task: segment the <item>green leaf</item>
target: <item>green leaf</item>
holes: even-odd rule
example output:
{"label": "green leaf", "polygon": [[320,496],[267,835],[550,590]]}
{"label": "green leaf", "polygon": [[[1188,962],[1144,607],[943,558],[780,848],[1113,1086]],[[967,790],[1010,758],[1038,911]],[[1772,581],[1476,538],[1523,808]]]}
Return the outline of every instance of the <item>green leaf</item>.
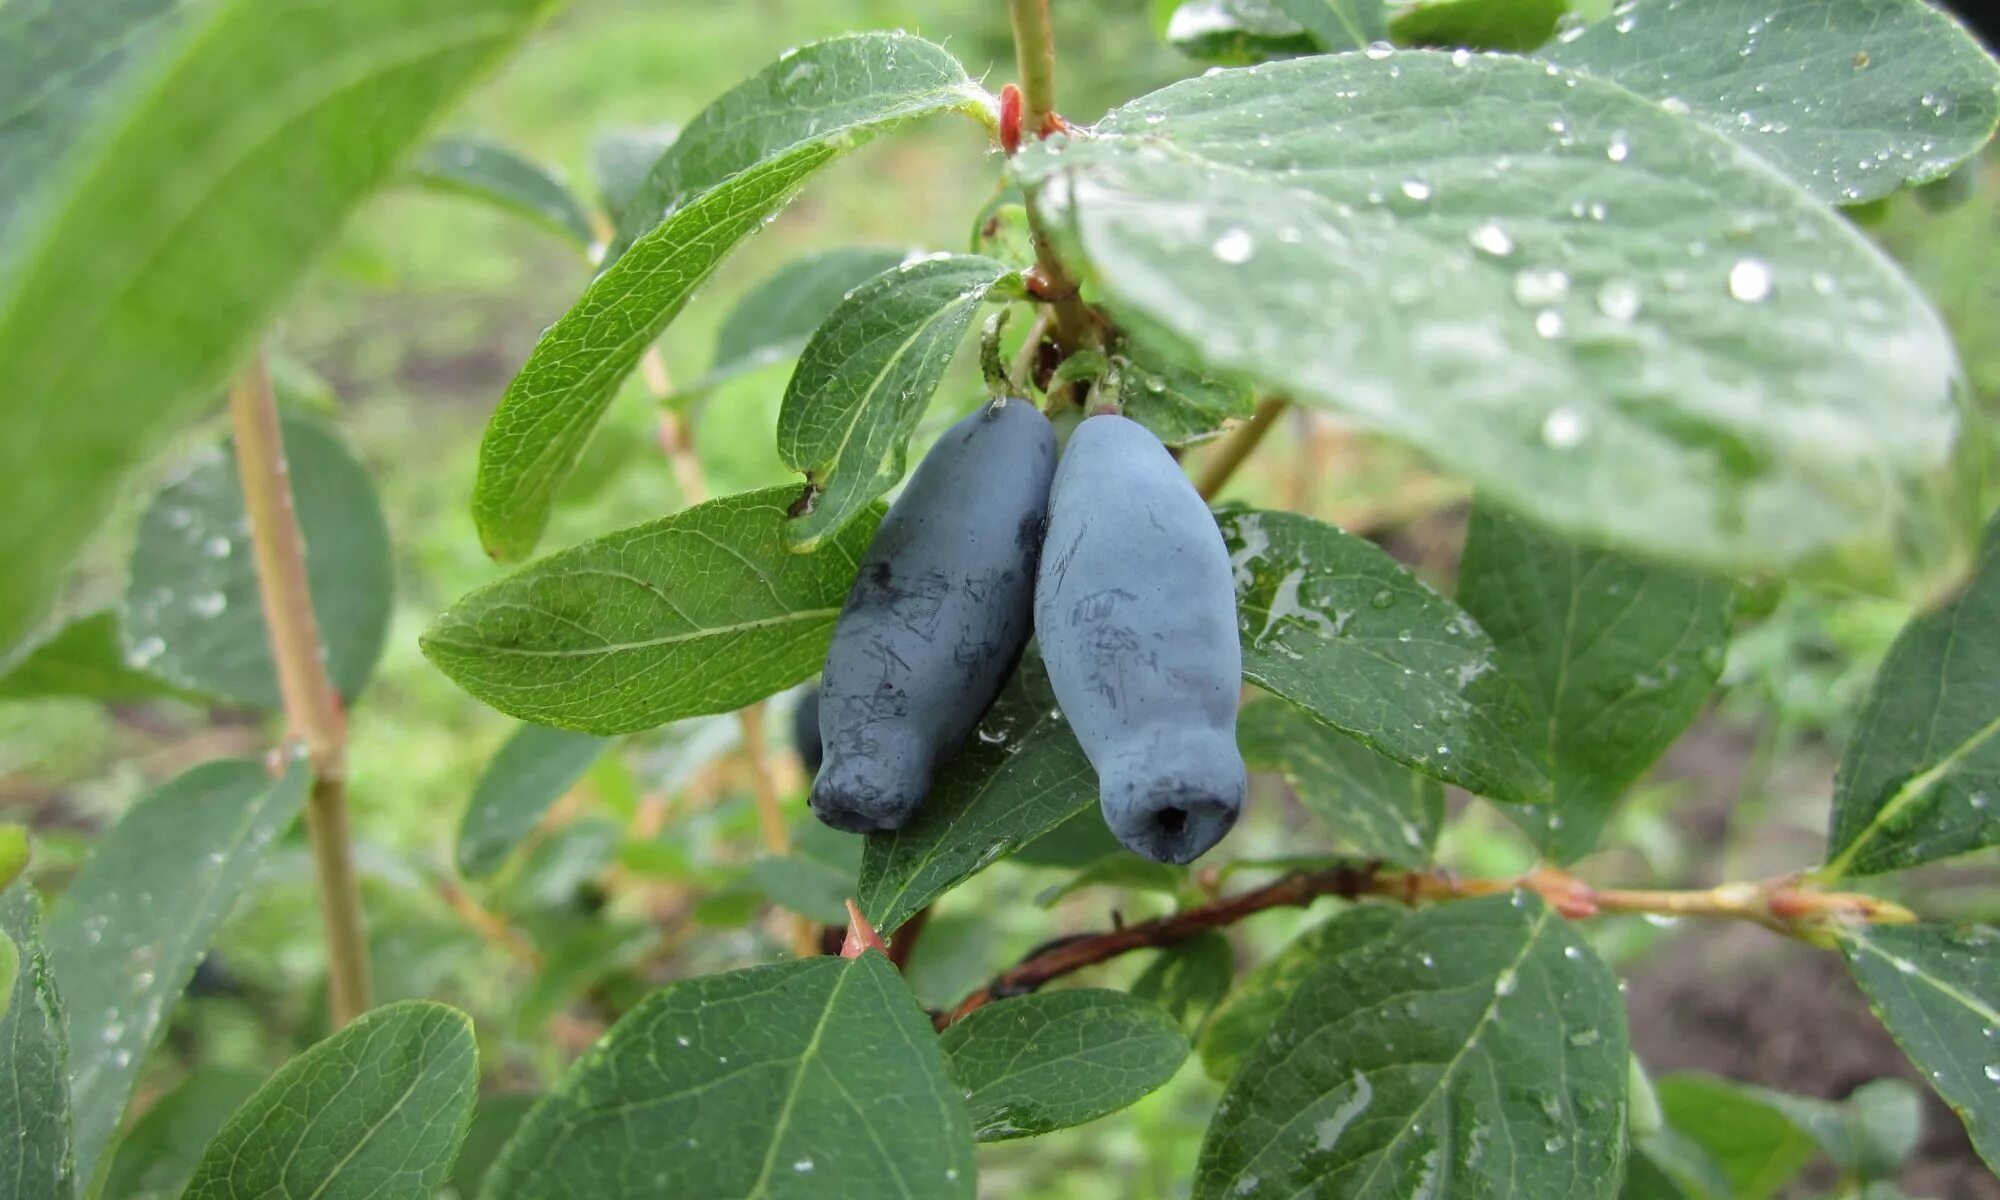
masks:
{"label": "green leaf", "polygon": [[931,901],[1003,857],[1097,804],[1096,775],[1060,712],[1038,654],[1031,650],[961,751],[943,767],[915,817],[899,831],[867,836],[858,882],[860,908],[881,933],[890,933]]}
{"label": "green leaf", "polygon": [[459,827],[455,858],[461,874],[475,879],[495,872],[534,829],[551,806],[572,788],[608,748],[607,739],[543,726],[523,725],[513,733],[482,772]]}
{"label": "green leaf", "polygon": [[805,347],[809,338],[849,292],[878,275],[897,266],[906,256],[903,251],[872,247],[844,247],[807,255],[787,265],[751,289],[725,318],[717,334],[712,365],[695,390],[707,389],[722,381],[766,365],[795,358]]}
{"label": "green leaf", "polygon": [[658,945],[657,931],[650,926],[604,921],[566,923],[549,939],[550,951],[516,1007],[515,1022],[521,1035],[535,1035],[558,1013],[589,990],[631,964],[649,948]]}
{"label": "green leaf", "polygon": [[19,952],[14,942],[5,933],[0,933],[0,1018],[4,1018],[12,1003],[13,990],[19,973]]}
{"label": "green leaf", "polygon": [[9,1004],[0,1018],[0,1131],[0,1177],[15,1181],[7,1200],[72,1200],[75,1174],[63,1009],[55,978],[37,935],[41,902],[31,887],[22,881],[0,892],[0,930],[20,952],[21,968],[11,983]]}
{"label": "green leaf", "polygon": [[456,1010],[430,1002],[408,1001],[375,1009],[289,1062],[229,1119],[205,1150],[184,1200],[239,1200],[243,1197],[314,1197],[318,1200],[432,1200],[443,1183],[472,1116],[478,1077],[477,1052],[470,1020]]}
{"label": "green leaf", "polygon": [[[1730,1200],[1726,1180],[1718,1168],[1701,1156],[1699,1147],[1678,1144],[1676,1137],[1669,1132],[1655,1137],[1632,1141],[1625,1182],[1619,1200]],[[1695,1156],[1691,1167],[1685,1156]]]}
{"label": "green leaf", "polygon": [[1234,951],[1226,936],[1210,929],[1160,950],[1129,988],[1133,997],[1156,1004],[1192,1035],[1201,1030],[1212,1012],[1228,993],[1235,976]]}
{"label": "green leaf", "polygon": [[63,696],[102,700],[122,700],[178,696],[184,694],[158,678],[127,666],[115,611],[104,610],[70,621],[30,648],[0,679],[0,698],[33,698]]}
{"label": "green leaf", "polygon": [[806,856],[796,854],[761,858],[751,864],[750,874],[759,889],[777,905],[821,924],[846,925],[848,918],[844,904],[856,891],[856,876]]}
{"label": "green leaf", "polygon": [[1271,58],[1313,53],[1318,46],[1313,36],[1298,22],[1286,15],[1274,0],[1186,0],[1173,10],[1164,34],[1169,43],[1186,55],[1203,61],[1232,64],[1255,63]]}
{"label": "green leaf", "polygon": [[205,1067],[200,1068],[145,1111],[120,1140],[101,1194],[119,1200],[179,1200],[208,1143],[228,1118],[257,1090],[262,1080],[257,1074],[225,1067]]}
{"label": "green leaf", "polygon": [[586,1196],[603,1200],[691,1194],[821,1198],[970,1197],[975,1193],[970,1126],[928,1021],[885,956],[867,952],[854,959],[817,957],[676,982],[653,994],[615,1025],[530,1115],[486,1179],[488,1200]]}
{"label": "green leaf", "polygon": [[1848,926],[1839,932],[1849,967],[1877,1015],[1930,1084],[1965,1123],[1974,1146],[1990,1167],[2000,1170],[2000,1072],[2000,1048],[1992,1031],[2000,1027],[2000,935],[1988,927],[1892,926]]}
{"label": "green leaf", "polygon": [[7,888],[25,869],[29,859],[28,835],[25,827],[15,824],[0,824],[0,890]]}
{"label": "green leaf", "polygon": [[[1956,360],[1945,328],[1920,293],[1855,228],[1726,138],[1603,81],[1509,57],[1403,52],[1315,57],[1180,82],[1110,113],[1087,138],[1036,144],[1015,159],[1056,235],[1122,320],[1182,341],[1212,369],[1248,373],[1307,402],[1339,407],[1365,425],[1406,439],[1504,504],[1573,537],[1733,573],[1772,568],[1807,570],[1879,588],[1956,569],[1963,554],[1958,507],[1937,500],[1965,480],[1956,477]],[[1440,111],[1475,114],[1439,127]]]}
{"label": "green leaf", "polygon": [[106,833],[52,908],[44,935],[49,958],[65,997],[71,1046],[69,1065],[79,1179],[91,1184],[109,1161],[106,1154],[146,1059],[165,1030],[167,1018],[238,896],[249,885],[271,842],[288,828],[304,806],[310,773],[302,759],[276,779],[256,760],[226,760],[199,765],[143,797]]}
{"label": "green leaf", "polygon": [[[233,449],[227,446],[197,456],[191,468],[161,490],[141,516],[119,618],[127,665],[185,689],[273,711],[282,707]],[[294,506],[306,550],[308,582],[329,676],[349,702],[365,688],[384,647],[393,603],[393,567],[387,527],[368,474],[333,433],[309,419],[286,418],[282,431]]]}
{"label": "green leaf", "polygon": [[1459,577],[1459,601],[1493,639],[1502,671],[1524,686],[1551,763],[1552,797],[1547,805],[1507,811],[1557,864],[1570,863],[1592,851],[1614,804],[1701,711],[1720,674],[1730,633],[1733,588],[1727,581],[1565,541],[1481,500],[1473,505]]}
{"label": "green leaf", "polygon": [[1276,8],[1296,22],[1311,36],[1321,50],[1331,52],[1365,49],[1389,36],[1383,0],[1272,0]]}
{"label": "green leaf", "polygon": [[1009,856],[1009,861],[1028,866],[1082,868],[1124,850],[1104,821],[1099,807],[1093,805],[1083,808],[1051,830],[1022,846]]}
{"label": "green leaf", "polygon": [[[1101,886],[1130,891],[1148,891],[1171,897],[1176,896],[1188,881],[1189,872],[1183,867],[1152,861],[1120,847],[1075,872],[1067,879],[1038,893],[1034,901],[1045,909],[1082,890]],[[1017,854],[1012,861],[1020,862]]]}
{"label": "green leaf", "polygon": [[1889,871],[1973,851],[2000,842],[2000,688],[2000,530],[2000,516],[1988,528],[1975,573],[1961,595],[1936,611],[1916,617],[1900,632],[1879,669],[1837,773],[1825,876],[1863,875]]}
{"label": "green leaf", "polygon": [[849,291],[810,337],[786,390],[777,428],[778,457],[790,468],[806,474],[810,498],[786,531],[793,548],[808,551],[901,480],[907,443],[982,302],[995,286],[1015,273],[1004,264],[981,256],[941,254],[908,260]]}
{"label": "green leaf", "polygon": [[1618,83],[1674,112],[1687,114],[1748,147],[1824,202],[1847,204],[1874,201],[1903,187],[1941,177],[1987,143],[2000,116],[2000,67],[1947,11],[1921,0],[1788,0],[1749,12],[1733,0],[1640,0],[1602,21],[1582,27],[1546,52],[1550,60]]}
{"label": "green leaf", "polygon": [[1786,1114],[1753,1090],[1722,1079],[1696,1074],[1672,1074],[1656,1079],[1656,1090],[1669,1127],[1695,1143],[1717,1164],[1728,1181],[1729,1195],[1744,1200],[1765,1200],[1797,1175],[1816,1152],[1816,1142]]}
{"label": "green leaf", "polygon": [[1566,0],[1391,0],[1394,7],[1389,23],[1395,41],[1406,45],[1524,52],[1540,46],[1554,34],[1559,21],[1570,8]]}
{"label": "green leaf", "polygon": [[602,131],[593,141],[590,154],[590,171],[601,205],[615,223],[632,198],[644,184],[654,165],[672,145],[679,133],[679,127],[670,123],[652,126],[615,128]]}
{"label": "green leaf", "polygon": [[1790,1119],[1799,1130],[1813,1139],[1846,1175],[1862,1179],[1893,1178],[1920,1143],[1923,1098],[1914,1086],[1901,1079],[1883,1078],[1860,1086],[1840,1103],[1760,1089],[1749,1090]]}
{"label": "green leaf", "polygon": [[1455,1200],[1526,1196],[1548,1199],[1616,1196],[1623,1162],[1628,1050],[1623,1009],[1615,978],[1563,921],[1531,894],[1518,893],[1438,906],[1412,914],[1387,933],[1329,960],[1300,987],[1272,1033],[1231,1081],[1203,1144],[1193,1195],[1216,1200],[1265,1188],[1284,1195],[1377,1196],[1448,1194]]}
{"label": "green leaf", "polygon": [[1407,914],[1385,905],[1354,906],[1295,937],[1291,942],[1242,977],[1212,1013],[1197,1043],[1204,1071],[1217,1082],[1228,1082],[1262,1043],[1299,987],[1322,965],[1389,935]]}
{"label": "green leaf", "polygon": [[1496,668],[1494,643],[1469,616],[1371,543],[1301,515],[1250,510],[1222,515],[1221,526],[1235,568],[1245,677],[1379,752],[1448,783],[1500,800],[1531,803],[1545,798],[1550,784],[1542,767],[1529,753],[1537,746],[1526,700],[1512,680]]}
{"label": "green leaf", "polygon": [[816,170],[877,134],[924,116],[953,111],[985,117],[992,101],[945,51],[920,39],[890,34],[860,34],[810,45],[790,54],[721,97],[688,124],[620,214],[620,254],[565,315],[546,331],[495,411],[482,445],[473,509],[483,543],[495,558],[516,559],[533,550],[552,503],[622,379],[733,247],[791,199]]}
{"label": "green leaf", "polygon": [[538,1093],[510,1092],[484,1095],[479,1099],[472,1122],[451,1169],[449,1184],[459,1200],[473,1200],[478,1196],[481,1183],[527,1115],[542,1098]]}
{"label": "green leaf", "polygon": [[1171,1080],[1188,1054],[1188,1044],[1174,1020],[1158,1006],[1114,990],[1093,988],[1056,990],[995,1001],[946,1028],[940,1039],[951,1077],[964,1091],[976,1141],[988,1142],[1033,1136],[1086,1123],[1130,1105]]}
{"label": "green leaf", "polygon": [[1238,743],[1250,769],[1281,773],[1301,804],[1328,826],[1338,840],[1367,856],[1410,868],[1428,863],[1444,814],[1444,792],[1436,781],[1382,755],[1285,701],[1269,697],[1252,701],[1238,715]]}
{"label": "green leaf", "polygon": [[[177,7],[176,30],[101,110],[87,99],[92,83],[115,72],[123,54],[162,28],[162,3],[57,4],[14,2],[0,62],[0,109],[10,116],[5,153],[8,177],[47,175],[49,185],[10,235],[0,282],[0,469],[16,511],[35,515],[0,528],[0,560],[9,564],[0,595],[0,647],[11,646],[37,618],[75,554],[109,509],[124,476],[213,401],[219,384],[357,205],[396,174],[437,114],[553,7],[552,0],[223,0]],[[70,151],[58,171],[46,161],[59,147]],[[36,61],[23,73],[15,69],[20,54]]]}
{"label": "green leaf", "polygon": [[1251,389],[1240,382],[1210,375],[1137,342],[1127,344],[1114,361],[1121,378],[1122,414],[1150,429],[1165,445],[1185,447],[1219,435],[1228,421],[1246,419],[1254,413],[1255,403]]}
{"label": "green leaf", "polygon": [[503,145],[481,138],[459,136],[442,138],[427,146],[416,158],[407,173],[411,182],[421,187],[478,200],[531,221],[587,251],[598,238],[591,213],[553,170],[530,160]]}
{"label": "green leaf", "polygon": [[691,716],[730,711],[797,683],[817,671],[878,516],[856,520],[815,555],[792,554],[784,544],[783,528],[793,488],[783,487],[722,498],[571,547],[467,595],[436,620],[420,641],[425,654],[461,687],[501,711],[530,722],[602,735],[633,732]]}

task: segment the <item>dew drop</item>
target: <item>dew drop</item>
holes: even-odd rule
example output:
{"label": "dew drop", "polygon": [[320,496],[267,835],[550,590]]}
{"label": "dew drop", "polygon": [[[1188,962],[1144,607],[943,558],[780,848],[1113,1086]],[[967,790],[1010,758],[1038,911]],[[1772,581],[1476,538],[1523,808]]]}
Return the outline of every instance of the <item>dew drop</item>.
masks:
{"label": "dew drop", "polygon": [[1634,283],[1624,280],[1611,280],[1602,285],[1596,295],[1597,307],[1608,317],[1621,322],[1629,321],[1636,317],[1642,306],[1642,297],[1639,289]]}
{"label": "dew drop", "polygon": [[1395,52],[1394,46],[1390,42],[1378,40],[1370,43],[1365,49],[1364,53],[1369,59],[1379,61],[1391,57]]}
{"label": "dew drop", "polygon": [[2000,1082],[2000,1063],[1989,1064],[1984,1067],[1983,1073],[1989,1081]]}
{"label": "dew drop", "polygon": [[1255,252],[1254,239],[1250,232],[1239,227],[1232,227],[1216,238],[1211,248],[1215,258],[1226,264],[1237,265],[1248,261]]}
{"label": "dew drop", "polygon": [[1400,189],[1404,196],[1414,201],[1426,201],[1432,196],[1432,189],[1430,184],[1421,179],[1411,178],[1402,182]]}
{"label": "dew drop", "polygon": [[1532,267],[1521,270],[1514,278],[1513,293],[1516,301],[1525,306],[1545,306],[1561,300],[1568,293],[1569,279],[1563,269],[1552,267]]}
{"label": "dew drop", "polygon": [[1660,107],[1677,115],[1690,115],[1691,107],[1683,100],[1677,97],[1669,96],[1660,101]]}
{"label": "dew drop", "polygon": [[1565,407],[1553,409],[1546,417],[1541,428],[1541,435],[1545,444],[1555,449],[1568,449],[1581,442],[1587,431],[1586,420],[1576,410]]}
{"label": "dew drop", "polygon": [[1475,248],[1487,254],[1497,257],[1505,257],[1514,250],[1514,242],[1510,235],[1496,222],[1488,221],[1472,229],[1467,235],[1470,242]]}
{"label": "dew drop", "polygon": [[212,618],[221,614],[227,608],[227,598],[222,592],[212,592],[194,597],[190,602],[190,606],[195,615],[205,618]]}
{"label": "dew drop", "polygon": [[231,543],[228,538],[221,536],[213,536],[205,540],[203,547],[204,551],[210,558],[227,558],[231,550]]}
{"label": "dew drop", "polygon": [[1385,610],[1395,605],[1396,597],[1391,590],[1385,588],[1377,591],[1371,598],[1371,605],[1378,610]]}
{"label": "dew drop", "polygon": [[1628,159],[1630,152],[1630,144],[1623,132],[1613,134],[1606,148],[1606,156],[1612,163],[1623,163]]}
{"label": "dew drop", "polygon": [[1773,283],[1771,269],[1764,261],[1754,258],[1743,258],[1737,260],[1731,267],[1728,278],[1728,291],[1733,298],[1743,303],[1760,303],[1770,296]]}
{"label": "dew drop", "polygon": [[1553,309],[1544,309],[1535,316],[1534,326],[1537,333],[1543,338],[1554,339],[1562,336],[1566,327],[1564,319],[1560,313]]}

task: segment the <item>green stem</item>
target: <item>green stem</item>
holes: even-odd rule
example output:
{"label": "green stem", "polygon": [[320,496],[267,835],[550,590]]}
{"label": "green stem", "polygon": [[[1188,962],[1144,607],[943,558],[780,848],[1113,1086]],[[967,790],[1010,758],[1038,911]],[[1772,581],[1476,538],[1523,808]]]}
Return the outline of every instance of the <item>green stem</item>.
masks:
{"label": "green stem", "polygon": [[1260,402],[1249,422],[1236,430],[1227,438],[1207,465],[1197,484],[1197,490],[1204,499],[1213,499],[1222,489],[1240,466],[1254,451],[1289,405],[1289,397],[1273,394]]}
{"label": "green stem", "polygon": [[338,1029],[371,1007],[370,964],[346,807],[346,724],[342,701],[328,676],[307,577],[304,542],[297,522],[277,409],[262,348],[230,384],[229,399],[235,449],[260,591],[287,724],[304,746],[314,777],[307,809],[307,828],[318,880],[328,959],[329,1014]]}
{"label": "green stem", "polygon": [[[1023,138],[1039,138],[1055,111],[1055,48],[1049,17],[1049,0],[1009,0],[1023,101],[1022,126]],[[1080,298],[1080,287],[1054,248],[1037,210],[1035,189],[1026,189],[1028,220],[1037,266],[1054,319],[1057,341],[1065,354],[1089,346],[1094,339],[1090,314]]]}

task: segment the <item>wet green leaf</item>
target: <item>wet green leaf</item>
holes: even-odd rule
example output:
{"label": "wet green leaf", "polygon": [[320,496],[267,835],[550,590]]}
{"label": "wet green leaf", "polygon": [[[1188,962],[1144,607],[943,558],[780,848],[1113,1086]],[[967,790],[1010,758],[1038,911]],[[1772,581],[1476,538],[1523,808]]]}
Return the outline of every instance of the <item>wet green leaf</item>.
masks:
{"label": "wet green leaf", "polygon": [[528,159],[504,145],[481,138],[457,136],[438,139],[423,150],[409,168],[410,181],[421,187],[474,199],[527,219],[570,241],[579,249],[588,250],[598,237],[590,212],[553,170]]}
{"label": "wet green leaf", "polygon": [[1337,840],[1369,857],[1404,866],[1420,866],[1428,861],[1444,814],[1444,794],[1437,781],[1388,758],[1285,701],[1270,696],[1252,701],[1239,714],[1238,741],[1250,769],[1281,773],[1302,805],[1327,825]]}
{"label": "wet green leaf", "polygon": [[529,1116],[486,1179],[487,1200],[528,1200],[586,1195],[596,1200],[621,1200],[690,1194],[812,1198],[816,1200],[971,1197],[974,1193],[970,1126],[930,1025],[887,958],[871,951],[851,960],[825,956],[670,983],[622,1018]]}
{"label": "wet green leaf", "polygon": [[1205,1072],[1218,1082],[1228,1082],[1263,1042],[1299,987],[1322,966],[1353,950],[1389,935],[1407,914],[1385,906],[1354,906],[1302,933],[1239,980],[1213,1012],[1197,1044]]}
{"label": "wet green leaf", "polygon": [[1203,1028],[1212,1012],[1228,994],[1235,977],[1234,950],[1225,935],[1211,929],[1160,950],[1130,986],[1131,995],[1159,1006],[1192,1036]]}
{"label": "wet green leaf", "polygon": [[1701,711],[1720,673],[1730,633],[1733,588],[1729,581],[1570,543],[1482,501],[1474,503],[1459,576],[1459,601],[1495,641],[1500,668],[1523,686],[1534,708],[1540,739],[1548,745],[1553,793],[1548,804],[1507,811],[1553,861],[1564,865],[1591,852],[1616,802]]}
{"label": "wet green leaf", "polygon": [[205,1150],[183,1200],[239,1200],[243,1197],[311,1196],[323,1200],[431,1200],[443,1184],[472,1116],[477,1086],[477,1051],[470,1022],[463,1014],[439,1004],[411,1000],[375,1009],[292,1060],[231,1116]]}
{"label": "wet green leaf", "polygon": [[1955,355],[1944,327],[1921,294],[1851,225],[1735,143],[1613,84],[1514,57],[1409,52],[1318,56],[1182,81],[1111,112],[1089,137],[1032,146],[1015,159],[1056,235],[1124,322],[1179,341],[1213,370],[1240,372],[1410,442],[1502,504],[1576,538],[1733,573],[1766,568],[1813,573],[1879,589],[1918,588],[1959,567],[1969,536],[1951,492],[1962,488]]}
{"label": "wet green leaf", "polygon": [[1552,61],[1611,80],[1737,140],[1824,202],[1843,204],[1872,202],[1904,186],[1941,177],[1987,144],[2000,117],[2000,67],[1951,15],[1924,0],[1789,0],[1748,10],[1734,0],[1638,0],[1546,51]]}
{"label": "wet green leaf", "polygon": [[948,1027],[939,1038],[952,1079],[965,1091],[975,1139],[986,1142],[1033,1136],[1085,1123],[1133,1104],[1171,1079],[1187,1056],[1188,1044],[1174,1020],[1158,1006],[1115,990],[1089,988],[1056,990],[994,1001]]}
{"label": "wet green leaf", "polygon": [[838,302],[805,345],[785,393],[777,430],[778,455],[787,467],[806,474],[811,498],[785,530],[795,549],[811,550],[901,480],[910,437],[989,291],[1015,272],[995,260],[973,255],[935,255],[907,261],[853,288]]}
{"label": "wet green leaf", "polygon": [[482,877],[494,873],[533,830],[552,805],[576,784],[611,744],[605,738],[535,725],[523,725],[514,732],[483,770],[459,827],[455,858],[460,872],[469,877]]}
{"label": "wet green leaf", "polygon": [[127,665],[116,612],[105,610],[80,617],[56,629],[44,640],[27,649],[23,657],[0,678],[0,697],[15,698],[65,696],[104,700],[121,700],[184,695],[161,679]]}
{"label": "wet green leaf", "polygon": [[[182,688],[274,711],[282,707],[235,457],[228,445],[201,453],[188,470],[162,489],[141,516],[119,618],[127,665]],[[369,476],[337,437],[313,420],[285,418],[282,430],[295,510],[306,551],[308,582],[329,676],[344,697],[352,702],[367,684],[384,648],[393,602],[393,566],[387,526]]]}
{"label": "wet green leaf", "polygon": [[63,1007],[56,981],[38,937],[41,901],[26,882],[18,882],[0,892],[0,930],[19,951],[20,965],[10,987],[10,1001],[0,1021],[0,1122],[0,1177],[16,1181],[17,1190],[7,1200],[72,1200],[75,1172]]}
{"label": "wet green leaf", "polygon": [[199,765],[140,799],[102,838],[50,911],[44,936],[48,957],[65,997],[71,1046],[69,1064],[78,1178],[89,1185],[108,1164],[108,1151],[145,1061],[166,1029],[167,1019],[224,919],[254,875],[272,842],[292,824],[305,803],[310,771],[301,759],[277,779],[257,760],[226,760]]}
{"label": "wet green leaf", "polygon": [[1497,669],[1493,640],[1457,605],[1434,591],[1373,544],[1304,516],[1251,510],[1226,514],[1219,519],[1235,568],[1245,677],[1381,753],[1438,779],[1499,800],[1531,803],[1545,798],[1549,785],[1545,772],[1530,754],[1537,745],[1526,699],[1511,679]]}
{"label": "wet green leaf", "polygon": [[1211,375],[1140,344],[1132,342],[1114,360],[1120,375],[1122,414],[1148,428],[1167,446],[1186,446],[1217,436],[1229,421],[1247,419],[1256,410],[1252,390],[1242,382]]}
{"label": "wet green leaf", "polygon": [[730,711],[802,681],[823,662],[832,629],[878,517],[856,520],[814,555],[793,554],[783,542],[783,528],[793,488],[783,487],[718,499],[557,552],[464,597],[437,619],[421,639],[425,654],[460,686],[499,710],[526,721],[600,735],[627,733],[691,716]]}

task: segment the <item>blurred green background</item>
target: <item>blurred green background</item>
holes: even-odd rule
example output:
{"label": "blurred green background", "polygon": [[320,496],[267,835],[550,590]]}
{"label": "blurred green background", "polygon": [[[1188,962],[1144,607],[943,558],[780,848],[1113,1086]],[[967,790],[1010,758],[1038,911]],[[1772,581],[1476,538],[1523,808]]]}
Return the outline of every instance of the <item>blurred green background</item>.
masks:
{"label": "blurred green background", "polygon": [[[449,866],[457,822],[477,775],[512,725],[457,690],[418,655],[416,633],[452,599],[502,573],[482,555],[467,509],[480,430],[540,329],[568,308],[592,270],[564,243],[514,218],[453,197],[404,188],[373,201],[306,287],[276,332],[276,345],[331,386],[294,402],[324,407],[373,473],[395,537],[399,596],[388,654],[352,729],[353,798],[382,999],[434,996],[474,1014],[490,1090],[540,1089],[649,985],[784,954],[783,928],[748,870],[759,843],[734,720],[721,717],[625,740],[560,807],[532,848],[490,886],[461,886]],[[1626,805],[1586,877],[1632,885],[1696,885],[1807,866],[1822,839],[1832,766],[1874,666],[1908,612],[1891,603],[1790,592],[1737,639],[1719,702]],[[451,119],[447,131],[491,137],[558,168],[587,193],[592,142],[606,130],[679,122],[789,46],[852,29],[901,27],[944,44],[993,89],[1014,75],[1004,6],[991,0],[575,1]],[[1834,961],[1760,933],[1602,921],[1591,932],[1631,979],[1635,1044],[1656,1068],[1697,1067],[1833,1098],[1872,1076],[1908,1072]],[[732,299],[799,253],[840,244],[959,250],[997,178],[997,159],[976,125],[952,120],[876,144],[838,165],[727,265],[662,343],[672,379],[697,380]],[[56,880],[141,789],[197,761],[262,745],[252,718],[164,702],[119,706],[0,702],[0,802],[36,826],[41,874]],[[140,1097],[164,1093],[196,1063],[266,1072],[323,1031],[317,923],[302,843],[274,857],[263,886],[239,910]],[[1380,540],[1437,583],[1449,584],[1462,527],[1461,492],[1401,450],[1303,416],[1283,427],[1232,495],[1313,511]],[[1073,1198],[1182,1196],[1216,1088],[1192,1060],[1175,1083],[1126,1113],[1031,1143],[981,1148],[983,1196]],[[910,973],[925,1003],[946,1005],[1046,937],[1167,911],[1173,897],[1140,889],[1088,888],[1045,909],[1036,900],[1063,872],[1003,865],[950,896],[925,931]],[[1907,194],[1864,217],[1953,322],[1983,411],[2000,395],[2000,184],[1989,163],[1971,199],[1941,212]],[[1061,109],[1075,121],[1201,67],[1162,44],[1152,0],[1057,3]],[[555,518],[545,550],[679,507],[684,502],[657,444],[657,407],[635,377],[619,399]],[[716,493],[788,481],[771,437],[786,368],[776,366],[732,380],[692,409],[695,450]],[[1992,852],[1894,881],[1936,916],[2000,918]],[[1217,860],[1238,863],[1331,847],[1280,789],[1270,788]],[[1940,1107],[1907,1184],[1913,1195],[2000,1195]],[[1511,873],[1530,861],[1525,845],[1493,811],[1471,803],[1445,836],[1443,861],[1472,874]],[[73,598],[79,606],[117,591],[130,541],[130,512],[105,530]],[[1235,928],[1233,958],[1244,966],[1319,914],[1276,911]],[[809,851],[839,864],[854,846],[802,825]],[[1150,965],[1136,955],[1082,980],[1126,982]],[[975,376],[962,370],[937,413],[973,401]],[[788,811],[806,815],[794,769]]]}

